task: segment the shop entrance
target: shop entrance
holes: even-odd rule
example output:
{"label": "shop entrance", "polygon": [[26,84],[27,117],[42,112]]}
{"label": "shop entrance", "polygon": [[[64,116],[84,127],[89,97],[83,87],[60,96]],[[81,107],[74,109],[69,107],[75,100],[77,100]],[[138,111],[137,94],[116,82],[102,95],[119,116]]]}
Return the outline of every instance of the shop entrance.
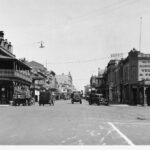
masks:
{"label": "shop entrance", "polygon": [[149,86],[146,90],[147,101],[147,105],[150,106],[150,88]]}
{"label": "shop entrance", "polygon": [[136,105],[137,105],[137,97],[138,99],[137,94],[137,88],[133,88],[132,90],[133,94],[133,104]]}

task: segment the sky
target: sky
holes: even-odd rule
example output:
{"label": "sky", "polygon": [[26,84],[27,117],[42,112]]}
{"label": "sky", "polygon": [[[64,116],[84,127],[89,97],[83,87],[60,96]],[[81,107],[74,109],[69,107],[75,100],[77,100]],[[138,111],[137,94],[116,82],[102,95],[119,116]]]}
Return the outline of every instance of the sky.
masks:
{"label": "sky", "polygon": [[[0,0],[0,30],[5,32],[5,39],[12,43],[13,47],[13,52],[17,58],[25,58],[29,61],[33,60],[47,66],[48,70],[52,70],[57,74],[59,74],[71,72],[73,79],[73,83],[78,90],[83,90],[85,85],[89,84],[90,76],[98,74],[98,68],[105,69],[110,59],[110,55],[114,53],[123,53],[124,59],[130,50],[134,48],[139,49],[140,25],[140,17],[142,17],[141,44],[141,52],[146,53],[150,53],[150,0]],[[44,42],[44,48],[39,48],[40,44],[40,40]]]}

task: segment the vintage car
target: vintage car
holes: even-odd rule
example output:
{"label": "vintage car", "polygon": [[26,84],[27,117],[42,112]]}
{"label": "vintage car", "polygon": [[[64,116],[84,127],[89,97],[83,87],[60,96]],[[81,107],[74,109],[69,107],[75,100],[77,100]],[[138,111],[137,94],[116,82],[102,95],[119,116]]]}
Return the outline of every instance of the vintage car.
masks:
{"label": "vintage car", "polygon": [[95,104],[100,105],[108,105],[109,104],[107,99],[104,98],[102,94],[94,93],[90,95],[89,101],[89,105],[91,105],[95,103]]}
{"label": "vintage car", "polygon": [[100,97],[101,99],[100,94],[91,93],[89,99],[89,105],[95,104],[100,105]]}
{"label": "vintage car", "polygon": [[71,103],[74,104],[74,102],[80,102],[81,105],[82,103],[82,97],[80,92],[76,91],[77,92],[73,92],[71,95]]}
{"label": "vintage car", "polygon": [[100,97],[101,97],[100,100],[100,105],[104,105],[108,106],[109,104],[109,103],[108,99],[104,98],[102,94]]}
{"label": "vintage car", "polygon": [[49,104],[54,106],[54,99],[53,101],[52,96],[50,92],[48,91],[41,91],[40,94],[39,102],[39,106],[43,105],[44,107],[45,104]]}
{"label": "vintage car", "polygon": [[14,90],[13,98],[12,105],[14,106],[18,106],[22,105],[23,106],[27,106],[32,105],[32,103],[31,98],[32,100],[30,93],[28,92]]}

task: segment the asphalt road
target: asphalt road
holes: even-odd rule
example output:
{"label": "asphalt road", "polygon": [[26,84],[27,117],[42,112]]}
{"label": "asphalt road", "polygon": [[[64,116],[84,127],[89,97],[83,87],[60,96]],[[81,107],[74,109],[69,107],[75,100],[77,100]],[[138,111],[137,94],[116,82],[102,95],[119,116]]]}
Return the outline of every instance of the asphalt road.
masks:
{"label": "asphalt road", "polygon": [[92,105],[90,106],[85,100],[82,104],[76,103],[71,105],[71,101],[56,101],[54,106],[44,105],[46,106],[38,106],[38,104],[31,106],[6,106],[8,107],[0,106],[0,145],[150,145],[150,107],[131,106],[121,105],[102,106]]}

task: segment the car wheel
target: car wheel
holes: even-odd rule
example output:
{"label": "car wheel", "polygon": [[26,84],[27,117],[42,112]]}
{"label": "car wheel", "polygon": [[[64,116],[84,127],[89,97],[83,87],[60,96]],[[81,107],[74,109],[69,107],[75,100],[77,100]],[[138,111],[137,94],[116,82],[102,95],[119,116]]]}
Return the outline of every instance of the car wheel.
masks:
{"label": "car wheel", "polygon": [[106,106],[110,105],[108,104],[110,103],[106,103]]}
{"label": "car wheel", "polygon": [[80,104],[82,104],[82,100],[80,100]]}
{"label": "car wheel", "polygon": [[91,105],[92,104],[90,100],[89,101],[89,105]]}
{"label": "car wheel", "polygon": [[54,107],[54,100],[52,103]]}

